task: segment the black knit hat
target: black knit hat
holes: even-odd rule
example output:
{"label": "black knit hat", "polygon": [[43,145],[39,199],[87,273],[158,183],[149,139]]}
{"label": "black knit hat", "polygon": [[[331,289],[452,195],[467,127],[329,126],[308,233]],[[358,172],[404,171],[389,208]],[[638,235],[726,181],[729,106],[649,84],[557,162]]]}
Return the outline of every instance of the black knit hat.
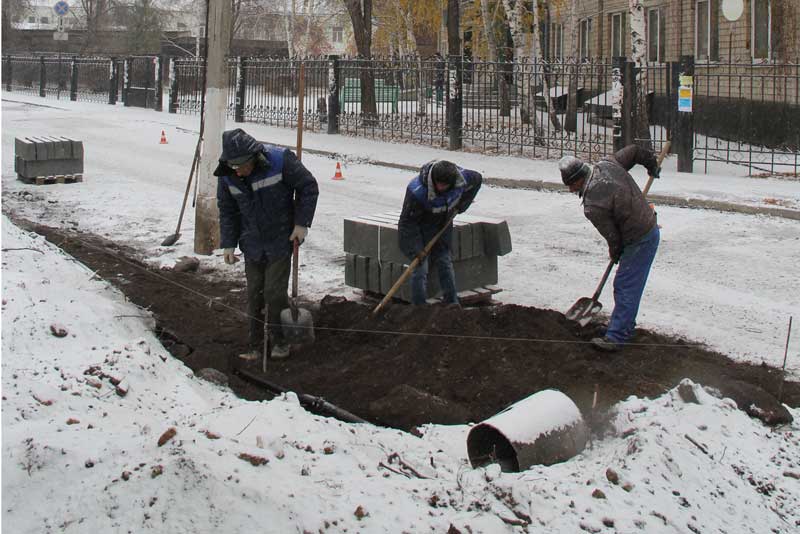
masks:
{"label": "black knit hat", "polygon": [[561,174],[562,180],[565,185],[569,186],[577,182],[583,178],[587,178],[591,172],[591,168],[579,158],[572,156],[564,156],[559,162],[559,169]]}
{"label": "black knit hat", "polygon": [[451,190],[455,185],[460,173],[457,166],[452,162],[444,160],[437,160],[432,166],[430,170],[432,182],[442,184],[446,184]]}

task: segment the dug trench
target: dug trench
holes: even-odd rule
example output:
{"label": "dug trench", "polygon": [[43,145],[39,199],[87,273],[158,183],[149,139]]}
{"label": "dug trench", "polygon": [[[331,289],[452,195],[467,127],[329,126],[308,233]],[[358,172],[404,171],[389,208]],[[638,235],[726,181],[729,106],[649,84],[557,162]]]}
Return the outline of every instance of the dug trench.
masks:
{"label": "dug trench", "polygon": [[[393,304],[377,317],[371,315],[374,304],[328,296],[314,307],[315,343],[294,349],[288,360],[268,360],[266,376],[261,374],[261,362],[242,364],[236,356],[246,348],[245,294],[243,281],[220,280],[211,270],[188,273],[148,268],[132,249],[92,234],[48,227],[11,217],[17,225],[43,235],[123,292],[130,301],[150,311],[156,317],[158,334],[169,351],[195,372],[211,367],[227,374],[230,387],[242,398],[265,401],[274,395],[235,373],[237,367],[300,394],[313,395],[371,422],[410,431],[425,423],[455,424],[482,421],[528,395],[551,387],[569,395],[598,432],[610,407],[629,396],[655,397],[676,386],[684,377],[732,396],[742,408],[752,403],[752,395],[764,394],[774,402],[781,384],[781,369],[736,362],[725,356],[685,341],[638,329],[632,346],[612,355],[597,353],[588,342],[597,329],[581,329],[557,311],[502,304],[471,308]],[[783,386],[782,401],[792,407],[800,406],[800,383],[787,381]],[[774,424],[782,421],[777,411],[759,414]]]}

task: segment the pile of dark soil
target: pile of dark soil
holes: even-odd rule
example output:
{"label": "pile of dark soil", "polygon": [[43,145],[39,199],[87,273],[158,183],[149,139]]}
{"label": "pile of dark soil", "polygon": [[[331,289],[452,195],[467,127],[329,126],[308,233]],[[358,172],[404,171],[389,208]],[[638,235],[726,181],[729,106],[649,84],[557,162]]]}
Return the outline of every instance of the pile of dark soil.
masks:
{"label": "pile of dark soil", "polygon": [[[737,363],[724,356],[678,340],[638,329],[632,344],[619,354],[598,353],[587,343],[597,330],[581,329],[558,312],[512,305],[500,305],[465,309],[449,306],[416,307],[394,304],[377,317],[370,316],[373,304],[328,297],[315,310],[316,343],[294,350],[291,360],[269,360],[265,379],[297,392],[317,396],[372,422],[409,430],[423,423],[460,423],[483,420],[522,398],[546,388],[558,389],[572,398],[588,418],[594,393],[598,393],[596,414],[630,395],[658,396],[686,377],[705,385],[723,388],[726,383],[739,381],[758,386],[776,396],[780,382],[780,371],[764,366]],[[122,290],[132,302],[150,310],[157,318],[160,336],[166,347],[196,372],[210,366],[228,374],[232,389],[246,399],[268,399],[271,394],[234,374],[233,365],[242,365],[235,356],[246,349],[247,322],[239,310],[245,310],[244,279],[237,283],[212,279],[211,273],[185,273],[151,270],[138,261],[133,250],[90,234],[44,227],[16,219],[14,223],[42,234]],[[791,406],[800,406],[800,383],[786,382],[782,399]],[[258,362],[245,365],[248,371],[260,374],[262,365]]]}

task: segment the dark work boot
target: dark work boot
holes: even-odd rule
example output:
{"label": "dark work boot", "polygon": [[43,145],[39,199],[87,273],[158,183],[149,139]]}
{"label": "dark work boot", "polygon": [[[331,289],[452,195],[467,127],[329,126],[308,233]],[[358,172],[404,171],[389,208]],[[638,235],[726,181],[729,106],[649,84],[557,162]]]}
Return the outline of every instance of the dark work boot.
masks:
{"label": "dark work boot", "polygon": [[593,347],[598,350],[606,352],[617,352],[621,350],[623,345],[611,340],[606,337],[596,337],[591,340]]}

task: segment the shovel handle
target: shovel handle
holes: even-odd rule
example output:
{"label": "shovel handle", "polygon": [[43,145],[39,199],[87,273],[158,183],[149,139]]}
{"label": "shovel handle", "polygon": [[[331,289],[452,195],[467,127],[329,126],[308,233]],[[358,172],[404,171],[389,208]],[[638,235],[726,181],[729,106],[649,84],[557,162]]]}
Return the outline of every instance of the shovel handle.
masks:
{"label": "shovel handle", "polygon": [[[669,151],[672,142],[668,140],[662,145],[662,149],[657,157],[657,166],[660,167],[667,154]],[[643,196],[646,197],[651,187],[654,180],[654,176],[648,176],[648,180],[642,192]]]}
{"label": "shovel handle", "polygon": [[376,315],[394,295],[409,277],[423,259],[428,255],[435,244],[441,236],[450,225],[458,214],[458,210],[454,210],[453,214],[449,217],[447,221],[444,225],[431,239],[420,254],[412,261],[381,301],[374,309],[372,314]]}
{"label": "shovel handle", "polygon": [[298,294],[298,280],[299,246],[299,240],[295,239],[293,242],[292,267],[292,299],[295,300]]}
{"label": "shovel handle", "polygon": [[607,280],[608,279],[614,264],[614,259],[610,260],[603,276],[595,292],[592,297],[592,301],[597,302]]}

